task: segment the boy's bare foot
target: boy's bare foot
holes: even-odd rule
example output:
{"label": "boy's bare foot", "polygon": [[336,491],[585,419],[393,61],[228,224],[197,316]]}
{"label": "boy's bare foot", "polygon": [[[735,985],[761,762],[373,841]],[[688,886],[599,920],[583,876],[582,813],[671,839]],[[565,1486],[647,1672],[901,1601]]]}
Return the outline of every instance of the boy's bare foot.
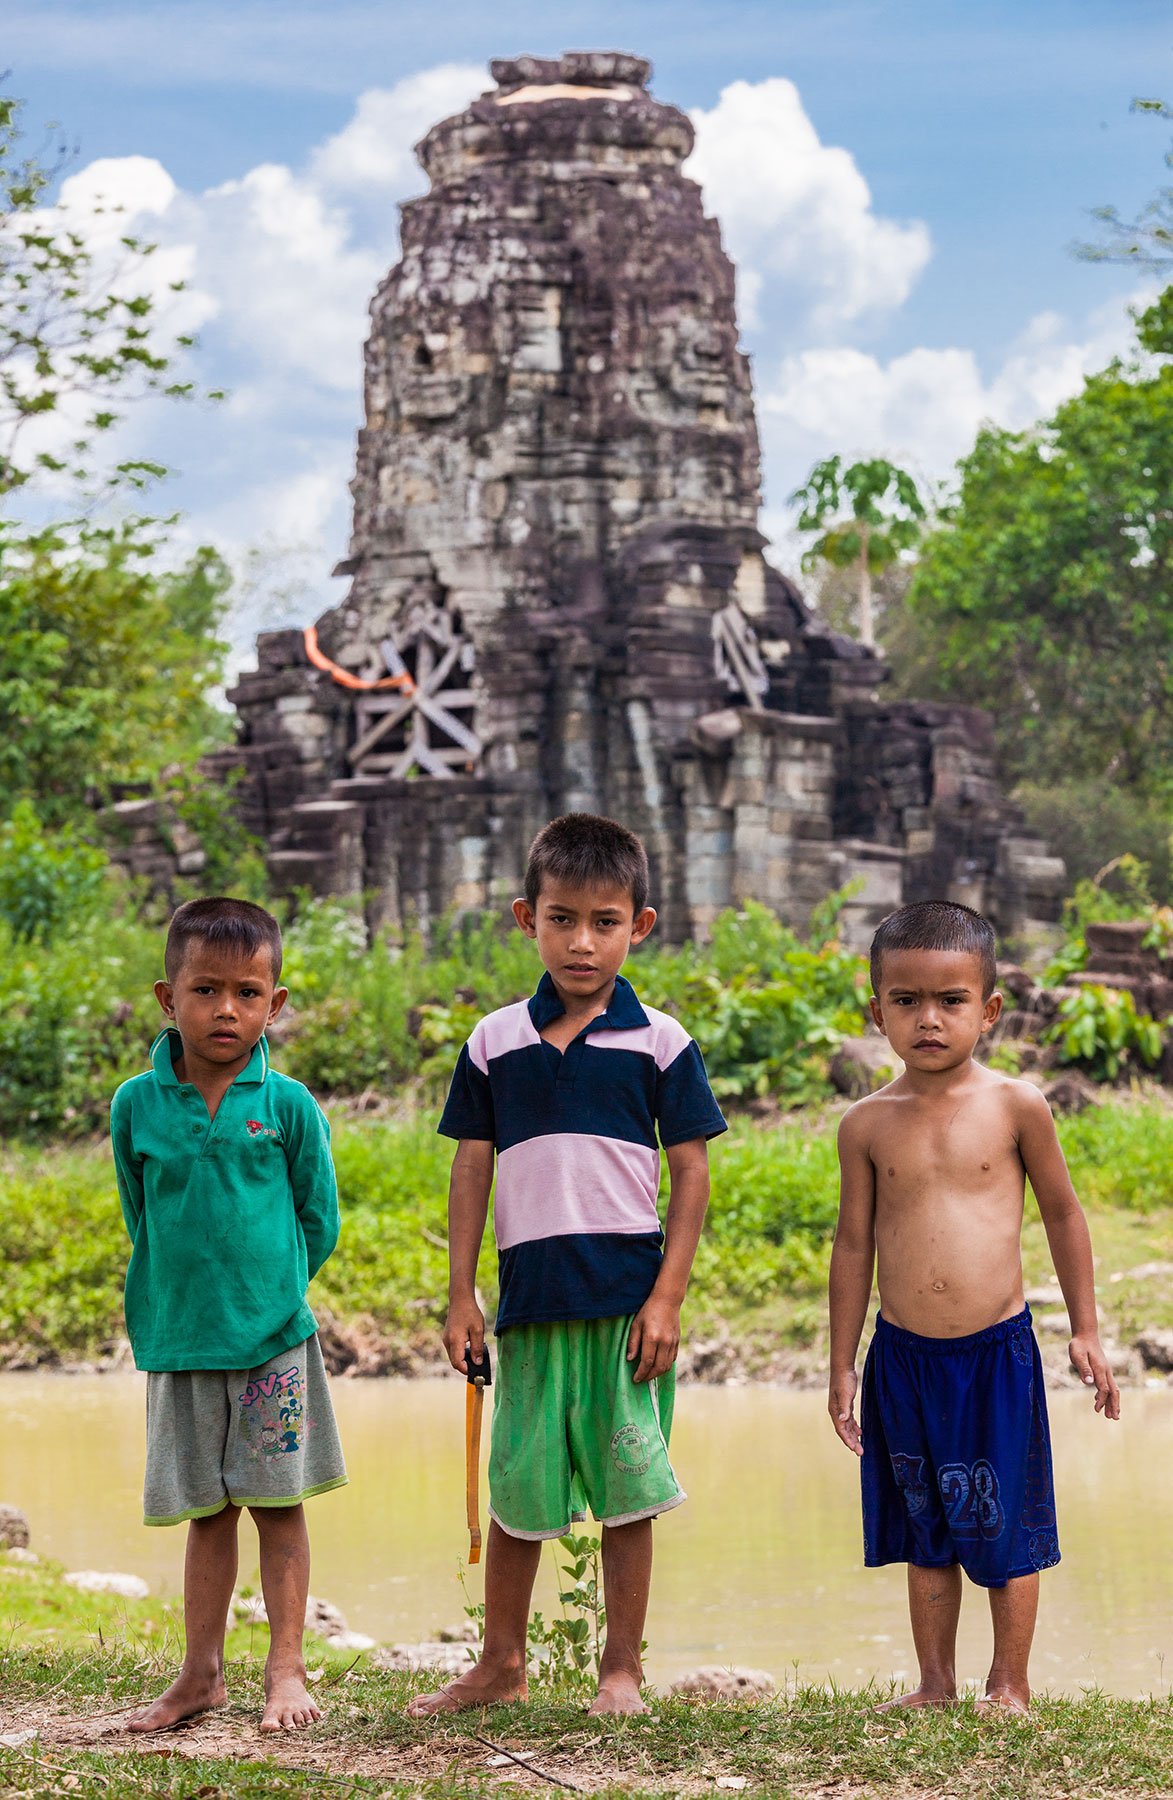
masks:
{"label": "boy's bare foot", "polygon": [[138,1732],[164,1731],[198,1714],[226,1705],[227,1695],[222,1673],[198,1675],[182,1671],[175,1681],[143,1712],[132,1717],[127,1723],[127,1729]]}
{"label": "boy's bare foot", "polygon": [[913,1691],[893,1698],[877,1705],[874,1710],[878,1712],[896,1711],[906,1709],[942,1707],[954,1704],[957,1698],[956,1691],[952,1689],[930,1687],[922,1685]]}
{"label": "boy's bare foot", "polygon": [[981,1716],[991,1716],[1006,1715],[1027,1716],[1029,1712],[1030,1694],[1008,1687],[989,1688],[982,1698],[977,1701],[975,1710]]}
{"label": "boy's bare foot", "polygon": [[407,1715],[419,1718],[529,1699],[525,1671],[519,1667],[500,1667],[482,1662],[435,1692],[415,1696],[408,1704]]}
{"label": "boy's bare foot", "polygon": [[266,1702],[259,1728],[263,1732],[301,1729],[322,1717],[321,1710],[310,1697],[303,1678],[293,1670],[286,1673],[266,1673]]}
{"label": "boy's bare foot", "polygon": [[589,1716],[623,1716],[645,1714],[650,1710],[641,1697],[639,1682],[630,1674],[618,1673],[601,1678],[598,1694],[587,1711]]}

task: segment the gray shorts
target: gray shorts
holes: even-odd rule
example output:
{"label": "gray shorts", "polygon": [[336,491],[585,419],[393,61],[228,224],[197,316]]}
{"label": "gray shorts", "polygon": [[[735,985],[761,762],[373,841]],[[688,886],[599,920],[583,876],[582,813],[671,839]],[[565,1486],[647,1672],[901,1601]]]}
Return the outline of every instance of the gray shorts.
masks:
{"label": "gray shorts", "polygon": [[144,1522],[148,1525],[168,1525],[215,1514],[227,1506],[286,1507],[346,1483],[347,1477],[317,1335],[253,1369],[149,1373],[147,1392],[147,1453],[144,1492]]}

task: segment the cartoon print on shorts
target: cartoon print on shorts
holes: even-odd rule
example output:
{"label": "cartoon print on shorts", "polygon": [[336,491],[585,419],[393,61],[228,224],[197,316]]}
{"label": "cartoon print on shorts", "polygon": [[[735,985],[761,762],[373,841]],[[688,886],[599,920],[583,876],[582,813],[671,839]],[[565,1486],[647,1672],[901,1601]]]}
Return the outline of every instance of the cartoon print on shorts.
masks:
{"label": "cartoon print on shorts", "polygon": [[245,1432],[254,1456],[270,1457],[299,1451],[303,1446],[305,1432],[304,1397],[300,1372],[297,1364],[284,1371],[269,1371],[265,1376],[251,1380],[239,1399],[245,1411]]}
{"label": "cartoon print on shorts", "polygon": [[643,1475],[650,1467],[649,1438],[635,1423],[629,1422],[614,1433],[611,1440],[610,1447],[613,1465],[620,1473],[635,1476]]}
{"label": "cartoon print on shorts", "polygon": [[901,1492],[908,1515],[913,1518],[923,1511],[928,1501],[929,1489],[924,1477],[924,1458],[903,1453],[893,1453],[890,1458],[896,1483]]}
{"label": "cartoon print on shorts", "polygon": [[971,1465],[955,1464],[943,1466],[938,1473],[938,1483],[949,1529],[955,1540],[982,1539],[991,1541],[1001,1535],[1005,1525],[1005,1516],[999,1495],[999,1484],[996,1472],[989,1460],[980,1458]]}

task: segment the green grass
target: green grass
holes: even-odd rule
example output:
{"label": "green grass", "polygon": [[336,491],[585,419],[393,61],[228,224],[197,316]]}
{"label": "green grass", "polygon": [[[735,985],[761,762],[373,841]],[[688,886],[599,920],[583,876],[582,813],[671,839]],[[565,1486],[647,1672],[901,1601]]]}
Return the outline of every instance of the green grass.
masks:
{"label": "green grass", "polygon": [[[1037,1700],[1030,1719],[981,1720],[969,1699],[941,1713],[877,1715],[873,1707],[889,1690],[847,1691],[789,1683],[781,1694],[756,1706],[653,1698],[651,1716],[624,1722],[587,1719],[581,1702],[535,1697],[528,1706],[419,1723],[406,1718],[405,1704],[429,1677],[380,1672],[364,1656],[340,1655],[311,1638],[306,1656],[326,1718],[307,1735],[271,1745],[258,1734],[266,1627],[239,1627],[228,1637],[228,1708],[189,1731],[141,1742],[121,1734],[122,1713],[156,1694],[172,1675],[180,1654],[179,1615],[172,1603],[80,1594],[62,1584],[56,1565],[15,1563],[0,1555],[0,1731],[38,1730],[37,1739],[0,1750],[0,1793],[28,1796],[69,1792],[124,1800],[344,1792],[457,1800],[461,1796],[533,1792],[532,1779],[486,1761],[502,1745],[580,1791],[637,1797],[716,1791],[718,1778],[744,1780],[749,1795],[938,1796],[961,1800],[1098,1800],[1122,1794],[1142,1800],[1173,1793],[1173,1705],[1168,1698],[1126,1701],[1097,1696]],[[83,1740],[97,1726],[113,1734],[95,1745]]]}
{"label": "green grass", "polygon": [[[689,1300],[687,1324],[692,1337],[731,1324],[746,1344],[751,1369],[781,1344],[808,1345],[821,1337],[826,1266],[838,1199],[833,1116],[807,1113],[760,1125],[741,1118],[712,1148],[713,1197]],[[85,1360],[108,1354],[122,1335],[121,1286],[128,1248],[117,1204],[108,1147],[98,1140],[74,1146],[12,1145],[0,1157],[0,1254],[7,1272],[0,1290],[0,1349],[28,1360]],[[346,1325],[358,1321],[390,1350],[435,1348],[446,1292],[445,1209],[451,1146],[434,1134],[433,1115],[373,1120],[338,1111],[333,1128],[343,1210],[343,1239],[310,1296]],[[1112,1281],[1111,1276],[1166,1257],[1173,1237],[1173,1112],[1164,1100],[1121,1097],[1059,1123],[1076,1186],[1089,1212],[1100,1270],[1100,1300],[1126,1335],[1143,1324],[1173,1324],[1173,1281],[1167,1278]],[[1048,1272],[1045,1240],[1031,1208],[1023,1241],[1028,1282],[1042,1281]],[[495,1258],[488,1242],[481,1261],[481,1286],[491,1305],[495,1291]]]}
{"label": "green grass", "polygon": [[[1147,1800],[1173,1791],[1173,1705],[1167,1700],[1039,1699],[1029,1719],[982,1720],[968,1700],[943,1712],[878,1716],[872,1708],[882,1694],[799,1686],[758,1705],[658,1700],[647,1717],[623,1722],[588,1719],[578,1705],[540,1703],[418,1724],[405,1716],[404,1704],[424,1679],[355,1669],[330,1690],[317,1686],[328,1715],[304,1741],[281,1745],[281,1761],[268,1759],[254,1729],[261,1701],[260,1664],[254,1661],[229,1666],[230,1705],[219,1717],[235,1754],[211,1757],[179,1735],[145,1750],[123,1740],[110,1749],[86,1750],[57,1742],[50,1721],[39,1744],[0,1754],[0,1780],[5,1794],[77,1793],[123,1797],[306,1794],[338,1791],[455,1800],[460,1796],[534,1792],[533,1780],[486,1766],[495,1746],[504,1746],[576,1790],[636,1799],[721,1790],[717,1781],[742,1781],[751,1796],[950,1796],[952,1800],[1103,1800],[1122,1795]],[[0,1662],[10,1706],[51,1708],[73,1723],[147,1697],[159,1678],[132,1654],[114,1650],[104,1654],[47,1656],[34,1661],[11,1651]]]}

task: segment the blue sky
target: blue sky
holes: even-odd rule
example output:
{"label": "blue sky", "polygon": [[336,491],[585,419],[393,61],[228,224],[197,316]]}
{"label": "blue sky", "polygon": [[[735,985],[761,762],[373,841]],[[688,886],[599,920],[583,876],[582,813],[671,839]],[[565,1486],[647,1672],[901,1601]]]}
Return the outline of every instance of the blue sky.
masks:
{"label": "blue sky", "polygon": [[744,340],[754,359],[765,460],[767,520],[787,558],[785,494],[827,450],[883,450],[938,478],[965,449],[981,416],[1024,426],[1127,341],[1126,303],[1140,285],[1135,271],[1080,264],[1068,252],[1098,202],[1139,208],[1162,179],[1167,127],[1128,113],[1134,95],[1172,95],[1173,13],[1150,0],[887,0],[887,4],[801,0],[640,0],[634,5],[418,3],[131,0],[9,0],[2,52],[31,129],[55,118],[79,145],[79,190],[114,193],[190,282],[189,313],[200,328],[199,374],[233,390],[228,407],[135,421],[134,441],[178,469],[166,500],[185,509],[188,537],[219,540],[247,571],[251,590],[237,633],[283,612],[310,617],[333,597],[327,569],[343,551],[367,294],[395,253],[396,202],[421,187],[408,147],[431,120],[487,85],[490,56],[586,47],[630,48],[653,60],[655,93],[695,113],[700,134],[694,168],[741,269]]}

